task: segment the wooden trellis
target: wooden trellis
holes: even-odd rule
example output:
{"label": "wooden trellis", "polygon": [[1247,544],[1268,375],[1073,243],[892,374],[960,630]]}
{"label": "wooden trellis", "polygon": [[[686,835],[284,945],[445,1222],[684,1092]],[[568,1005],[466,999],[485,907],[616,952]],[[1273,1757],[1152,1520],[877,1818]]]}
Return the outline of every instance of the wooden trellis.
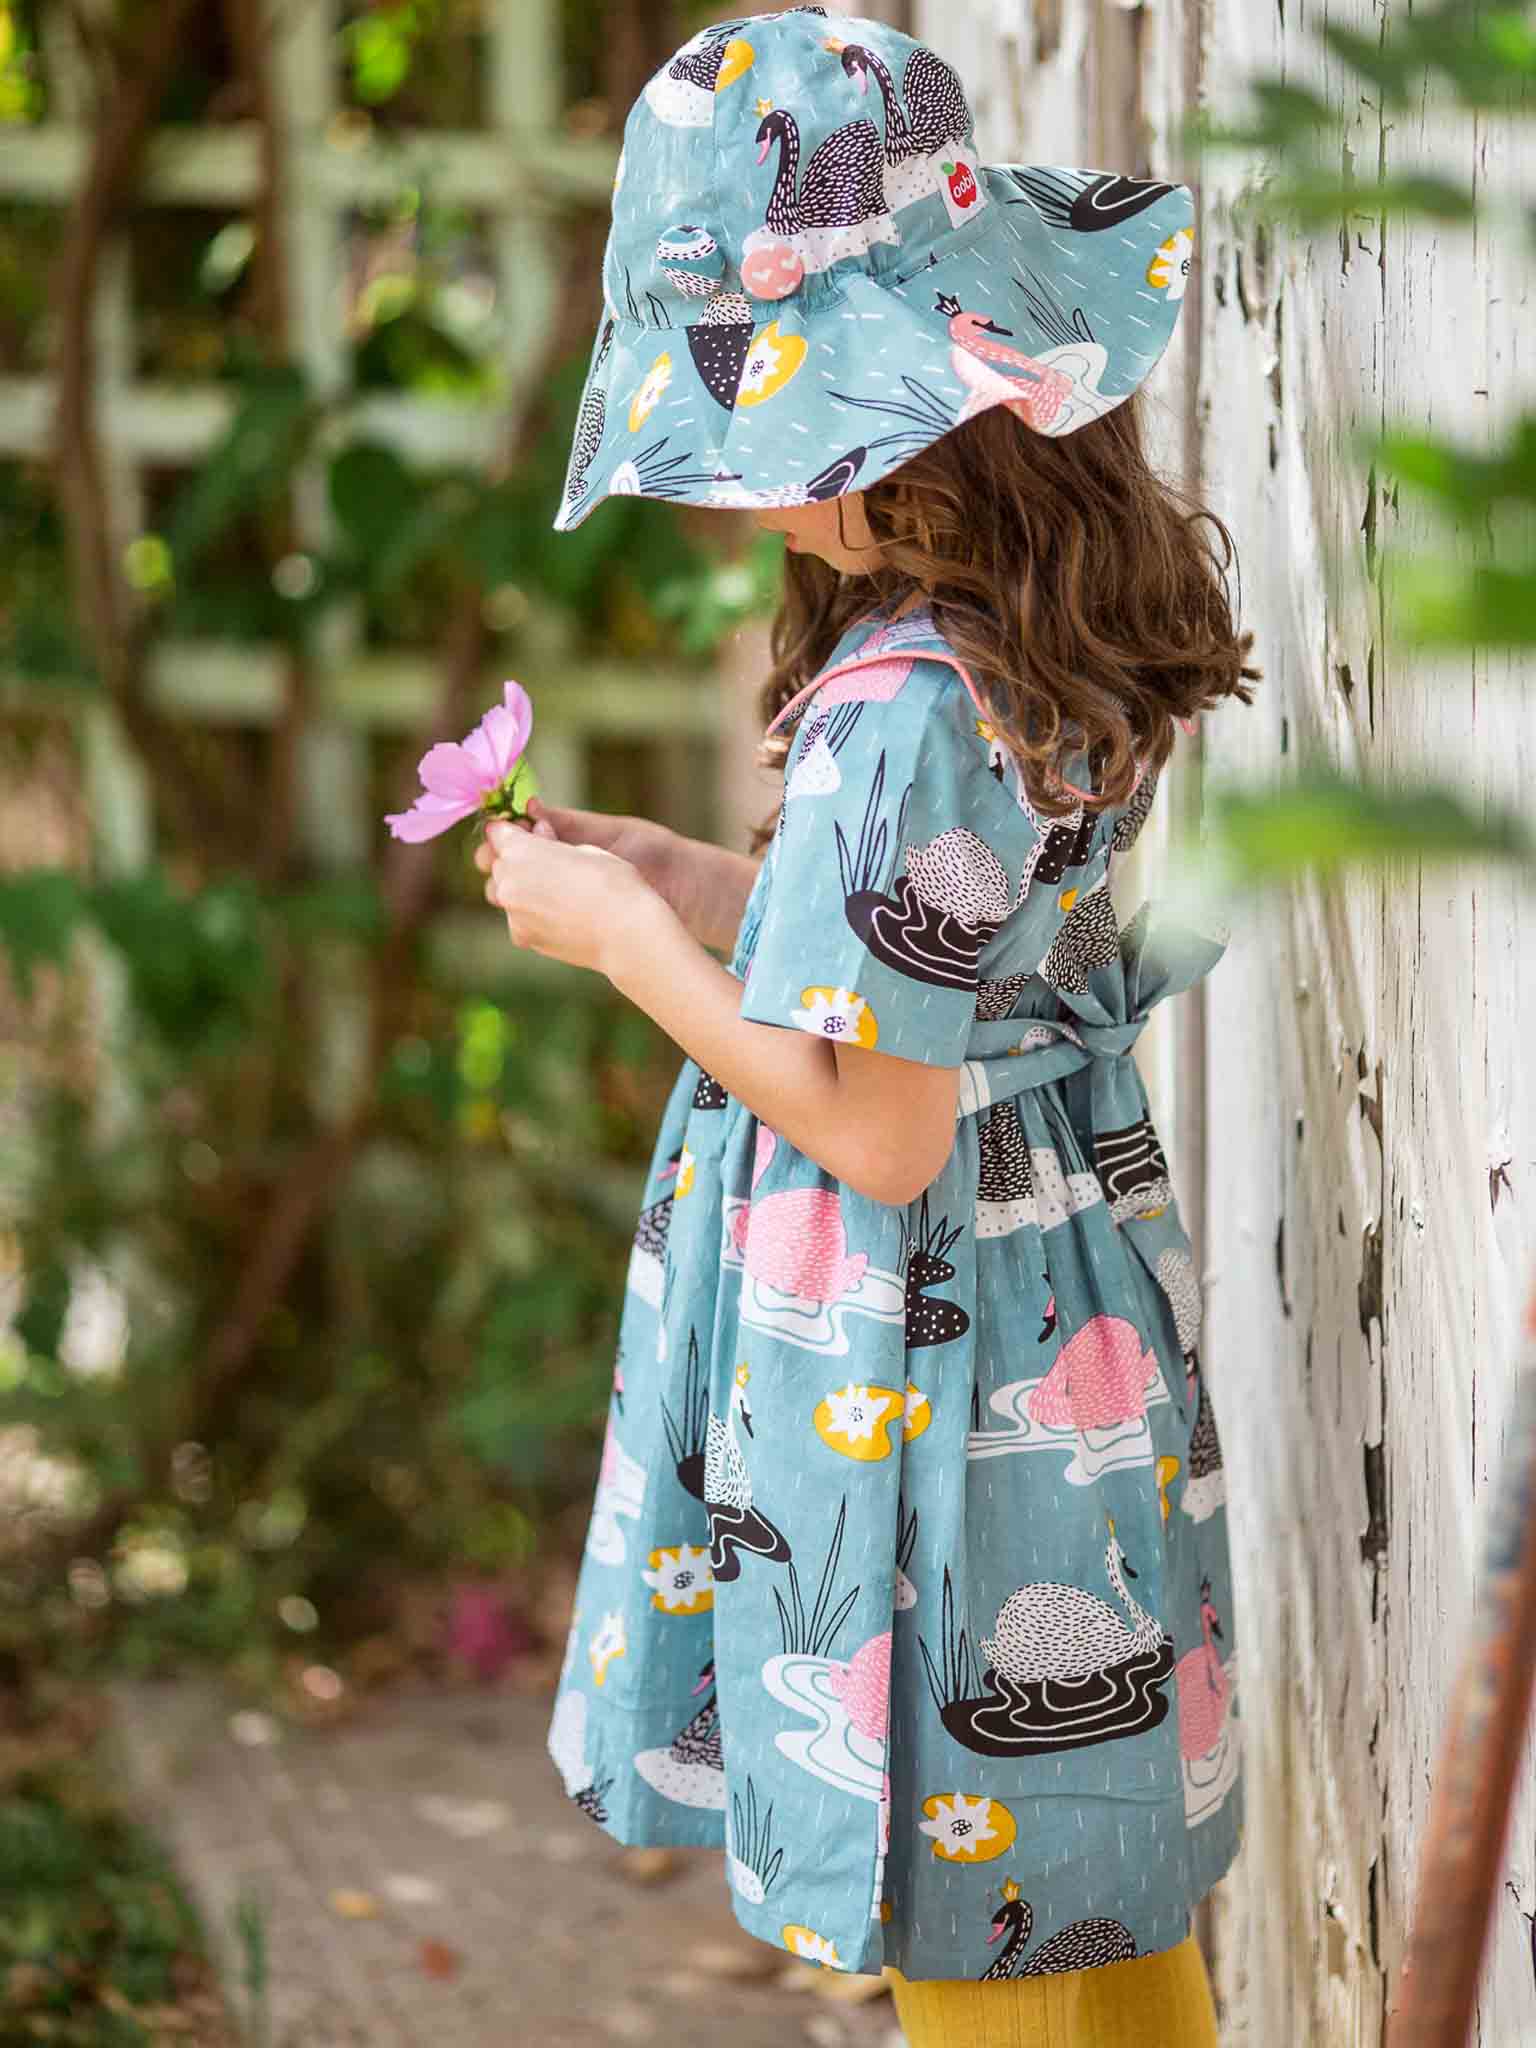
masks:
{"label": "wooden trellis", "polygon": [[[563,203],[608,200],[616,146],[567,134],[560,122],[559,12],[553,0],[496,0],[485,8],[483,129],[393,128],[384,142],[338,114],[339,0],[280,0],[270,15],[269,63],[284,173],[279,200],[293,356],[321,400],[346,398],[350,368],[342,279],[349,212],[419,183],[441,202],[471,207],[486,221],[496,269],[505,387],[494,407],[395,393],[362,395],[345,409],[349,433],[389,444],[416,464],[481,464],[507,441],[541,357],[555,299],[551,241]],[[371,736],[421,730],[437,689],[430,655],[363,650],[356,614],[334,607],[315,651],[314,706],[299,752],[299,829],[304,853],[322,870],[352,869],[377,857],[382,826],[369,799],[367,766]],[[196,466],[228,428],[234,400],[224,386],[136,377],[136,315],[126,248],[116,246],[104,266],[95,337],[98,403],[113,541],[124,547],[144,526],[142,477],[152,468]],[[584,802],[590,746],[595,737],[710,733],[718,722],[718,693],[690,679],[618,664],[584,667],[562,690],[559,640],[550,635],[548,690],[540,686],[536,759],[543,785],[561,802]],[[276,645],[164,642],[151,659],[150,697],[167,714],[209,724],[275,722],[284,701],[284,651]],[[42,25],[51,93],[46,121],[0,132],[0,199],[69,207],[89,157],[88,106],[60,8]],[[249,209],[262,189],[261,137],[253,120],[214,126],[165,126],[150,143],[139,205]],[[79,692],[77,717],[100,861],[106,871],[134,871],[152,855],[149,793],[112,708],[98,693]],[[53,388],[47,376],[0,378],[0,459],[46,457],[53,428]],[[445,914],[433,935],[446,959],[468,966],[490,945],[503,972],[508,950],[491,920]],[[300,473],[293,502],[297,546],[322,549],[329,537],[323,473]],[[0,704],[59,708],[62,684],[0,677]],[[529,685],[538,666],[539,620],[530,621]],[[334,1054],[348,1059],[342,1031]]]}

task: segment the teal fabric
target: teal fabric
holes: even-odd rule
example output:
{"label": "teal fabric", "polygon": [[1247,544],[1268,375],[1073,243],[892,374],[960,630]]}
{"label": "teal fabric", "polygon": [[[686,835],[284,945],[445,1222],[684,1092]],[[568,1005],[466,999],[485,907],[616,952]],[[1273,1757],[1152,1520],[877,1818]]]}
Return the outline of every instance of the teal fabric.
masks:
{"label": "teal fabric", "polygon": [[1161,357],[1178,315],[1192,254],[1194,205],[1187,187],[1074,167],[980,164],[962,81],[936,53],[884,24],[805,7],[719,23],[699,33],[650,81],[627,119],[603,272],[604,316],[595,340],[556,528],[576,527],[606,494],[636,494],[725,507],[799,504],[864,488],[974,412],[1005,403],[1043,434],[1070,433],[1127,398]]}
{"label": "teal fabric", "polygon": [[744,1018],[962,1071],[954,1149],[935,1182],[910,1207],[883,1205],[836,1180],[685,1059],[663,1116],[629,1271],[608,1435],[549,1747],[572,1797],[622,1842],[724,1845],[735,1912],[761,1938],[837,1968],[973,1978],[1088,1967],[1172,1947],[1235,1852],[1241,1816],[1235,1645],[1221,1448],[1199,1353],[1201,1289],[1131,1048],[1151,1008],[1208,971],[1224,941],[1145,908],[1120,928],[1107,880],[1148,814],[1150,782],[1121,809],[1038,817],[970,679],[924,615],[861,622],[796,705],[782,805],[733,949]]}

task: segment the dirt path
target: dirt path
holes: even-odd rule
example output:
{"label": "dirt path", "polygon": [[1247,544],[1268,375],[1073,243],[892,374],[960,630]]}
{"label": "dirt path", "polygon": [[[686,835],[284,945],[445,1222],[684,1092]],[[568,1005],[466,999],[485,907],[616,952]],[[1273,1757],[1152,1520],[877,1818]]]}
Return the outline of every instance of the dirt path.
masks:
{"label": "dirt path", "polygon": [[545,1704],[498,1694],[401,1695],[371,1703],[363,1719],[325,1732],[282,1727],[265,1716],[240,1715],[211,1687],[126,1684],[113,1690],[128,1796],[168,1843],[220,1950],[238,2007],[250,1950],[232,1931],[241,1900],[267,1954],[266,2030],[250,2037],[264,2048],[605,2048],[612,2042],[654,2042],[673,2048],[784,2048],[901,2048],[889,1999],[851,2005],[839,1996],[869,1985],[797,1964],[743,1935],[731,1918],[718,1857],[689,1851],[667,1876],[643,1882],[647,1859],[618,1849],[565,1799],[544,1755]]}

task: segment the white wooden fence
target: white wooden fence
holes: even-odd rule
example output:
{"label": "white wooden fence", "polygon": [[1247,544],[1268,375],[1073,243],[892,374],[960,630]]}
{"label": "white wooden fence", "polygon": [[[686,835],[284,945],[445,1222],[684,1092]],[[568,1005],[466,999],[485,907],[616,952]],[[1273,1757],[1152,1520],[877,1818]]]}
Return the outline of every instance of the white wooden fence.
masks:
{"label": "white wooden fence", "polygon": [[[1183,1193],[1203,1192],[1209,1371],[1223,1429],[1239,1597],[1250,1814],[1241,1861],[1219,1894],[1214,1927],[1226,2042],[1260,2048],[1375,2046],[1401,1953],[1449,1674],[1473,1603],[1485,1491],[1499,1463],[1517,1320],[1536,1274],[1536,939],[1531,902],[1503,870],[1432,870],[1296,888],[1238,930],[1200,1005],[1186,1004],[1159,1076]],[[1477,441],[1530,398],[1530,262],[1509,240],[1371,219],[1369,189],[1378,167],[1405,168],[1425,136],[1418,118],[1379,114],[1344,67],[1320,62],[1315,32],[1325,18],[1377,38],[1385,0],[1277,7],[1250,0],[968,0],[925,0],[923,29],[984,91],[987,153],[1127,170],[1180,168],[1175,138],[1182,110],[1203,100],[1230,114],[1255,70],[1313,85],[1343,114],[1362,213],[1314,242],[1234,226],[1232,203],[1254,166],[1226,157],[1207,162],[1185,352],[1188,410],[1168,441],[1194,451],[1211,502],[1232,523],[1243,555],[1245,610],[1266,674],[1259,703],[1207,719],[1206,775],[1266,779],[1304,746],[1378,774],[1438,772],[1491,799],[1528,804],[1536,762],[1530,675],[1500,654],[1411,661],[1389,648],[1366,545],[1429,541],[1429,521],[1383,476],[1369,484],[1349,449],[1351,432],[1397,418]],[[1536,1912],[1536,1817],[1528,1776],[1514,1818],[1476,2036],[1482,2048],[1536,2041],[1529,1917]],[[1439,161],[1485,191],[1530,190],[1529,143],[1507,123],[1470,120]]]}

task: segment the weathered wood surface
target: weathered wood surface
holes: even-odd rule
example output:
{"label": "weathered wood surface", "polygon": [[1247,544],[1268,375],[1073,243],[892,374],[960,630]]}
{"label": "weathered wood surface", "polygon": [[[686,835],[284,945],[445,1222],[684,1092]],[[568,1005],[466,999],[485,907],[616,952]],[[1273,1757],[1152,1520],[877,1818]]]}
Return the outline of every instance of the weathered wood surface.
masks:
{"label": "weathered wood surface", "polygon": [[[1403,1944],[1419,1836],[1461,1624],[1473,1605],[1484,1496],[1498,1464],[1520,1308],[1536,1274],[1536,1108],[1528,1020],[1536,1011],[1536,935],[1530,901],[1496,870],[1408,870],[1298,889],[1243,918],[1206,994],[1204,1080],[1174,1106],[1177,1130],[1206,1133],[1199,1157],[1176,1158],[1182,1192],[1204,1177],[1208,1365],[1224,1432],[1240,1611],[1250,1807],[1244,1854],[1218,1898],[1216,1949],[1227,2041],[1249,2048],[1376,2042]],[[1206,720],[1210,778],[1265,778],[1307,750],[1378,775],[1438,771],[1491,798],[1528,802],[1535,748],[1529,678],[1505,656],[1412,661],[1389,646],[1372,569],[1376,548],[1433,541],[1430,523],[1385,475],[1369,481],[1350,449],[1354,433],[1396,419],[1477,440],[1515,411],[1528,368],[1529,265],[1508,242],[1361,217],[1314,241],[1234,223],[1233,204],[1254,166],[1218,157],[1204,165],[1199,253],[1186,322],[1197,382],[1189,422],[1209,499],[1234,528],[1242,552],[1244,612],[1266,671],[1260,703]],[[1197,97],[1230,112],[1247,74],[1277,71],[1323,90],[1349,119],[1347,166],[1367,191],[1379,165],[1401,169],[1433,132],[1414,116],[1381,118],[1352,75],[1321,59],[1314,31],[1325,18],[1377,36],[1383,5],[1177,0],[1130,8],[1091,0],[972,0],[961,16],[928,0],[922,29],[980,82],[987,155],[1178,171],[1177,119]],[[1528,1775],[1513,1823],[1475,2037],[1482,2048],[1536,2040],[1529,1916],[1536,1911],[1536,1825]],[[1529,183],[1528,145],[1501,123],[1466,124],[1439,159],[1489,191]],[[1189,1061],[1165,1062],[1175,1089]]]}

